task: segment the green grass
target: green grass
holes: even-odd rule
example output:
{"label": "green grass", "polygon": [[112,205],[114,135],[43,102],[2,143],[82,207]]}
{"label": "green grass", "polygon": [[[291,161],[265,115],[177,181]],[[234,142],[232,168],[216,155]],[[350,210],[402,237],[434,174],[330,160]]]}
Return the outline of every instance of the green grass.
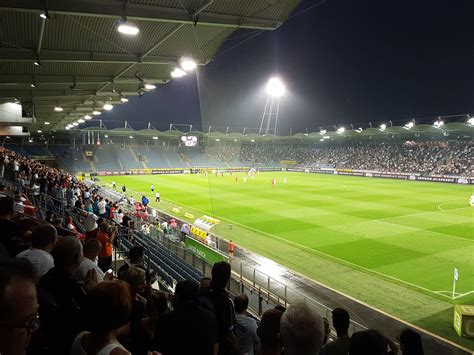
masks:
{"label": "green grass", "polygon": [[[190,212],[198,216],[207,214],[223,220],[214,233],[234,240],[237,244],[270,258],[294,270],[394,315],[458,341],[450,327],[452,303],[474,303],[474,209],[469,207],[468,201],[474,187],[454,184],[431,183],[296,173],[262,173],[243,184],[242,174],[224,177],[189,175],[160,175],[111,177],[101,178],[105,182],[116,181],[119,186],[123,184],[136,191],[135,199],[140,191],[148,192],[152,183],[159,190],[164,201],[159,208],[170,211],[172,207],[180,206],[183,212]],[[456,286],[456,299],[451,299],[454,267],[459,269],[459,279]],[[465,345],[474,347],[472,340],[459,340]],[[271,177],[277,177],[277,187],[271,185]],[[287,185],[283,186],[283,176],[288,179]],[[229,231],[228,224],[233,224],[233,229]]]}

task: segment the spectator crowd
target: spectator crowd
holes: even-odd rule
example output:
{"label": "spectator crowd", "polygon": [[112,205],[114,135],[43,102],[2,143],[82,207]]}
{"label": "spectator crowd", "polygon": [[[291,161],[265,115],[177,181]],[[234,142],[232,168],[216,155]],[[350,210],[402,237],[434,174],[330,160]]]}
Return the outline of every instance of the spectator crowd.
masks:
{"label": "spectator crowd", "polygon": [[[5,355],[38,354],[59,355],[111,354],[216,355],[260,354],[311,355],[322,354],[379,355],[398,354],[399,347],[377,330],[368,330],[349,334],[350,320],[349,313],[340,307],[332,312],[332,323],[337,335],[334,340],[330,335],[328,321],[322,318],[306,303],[293,303],[286,309],[280,306],[266,311],[259,322],[249,313],[249,300],[247,295],[241,294],[232,297],[227,289],[231,274],[231,266],[226,261],[214,264],[211,278],[204,278],[201,284],[188,280],[177,283],[173,294],[153,288],[154,277],[144,265],[144,247],[136,246],[130,249],[128,261],[117,272],[111,271],[113,244],[119,232],[117,226],[130,227],[131,217],[122,211],[119,204],[104,199],[97,188],[89,187],[74,176],[4,150],[0,153],[2,178],[5,183],[0,190],[0,354]],[[420,335],[408,328],[400,336],[400,349],[402,354],[418,355],[423,353]],[[15,207],[19,202],[37,209],[35,215],[29,215]],[[43,206],[55,207],[55,214]],[[83,232],[78,231],[78,222],[84,228]]]}

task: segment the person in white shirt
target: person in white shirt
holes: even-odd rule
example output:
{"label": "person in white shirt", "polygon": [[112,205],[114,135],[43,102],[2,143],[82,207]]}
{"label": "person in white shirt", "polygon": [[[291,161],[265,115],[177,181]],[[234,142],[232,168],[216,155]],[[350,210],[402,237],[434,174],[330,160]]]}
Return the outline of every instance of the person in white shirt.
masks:
{"label": "person in white shirt", "polygon": [[106,211],[106,203],[103,197],[102,196],[98,204],[99,211],[99,215],[103,217],[105,217]]}
{"label": "person in white shirt", "polygon": [[471,195],[470,198],[470,206],[473,207],[474,207],[474,195]]}
{"label": "person in white shirt", "polygon": [[157,191],[155,195],[155,200],[156,202],[160,202],[160,193]]}
{"label": "person in white shirt", "polygon": [[85,243],[83,249],[83,258],[78,270],[77,269],[75,277],[77,281],[82,282],[84,281],[88,273],[91,269],[95,270],[97,277],[97,283],[104,281],[105,273],[99,268],[97,262],[99,253],[102,247],[100,241],[94,238],[89,238]]}
{"label": "person in white shirt", "polygon": [[152,193],[154,192],[154,185],[152,184],[150,188]]}
{"label": "person in white shirt", "polygon": [[46,274],[50,269],[54,267],[54,260],[50,253],[52,250],[57,240],[57,231],[55,227],[50,224],[45,223],[38,226],[32,231],[32,248],[26,250],[20,253],[15,257],[18,259],[25,259],[31,264],[33,269],[36,283],[38,283],[42,276]]}
{"label": "person in white shirt", "polygon": [[130,196],[129,202],[132,206],[133,205],[135,201],[134,200],[133,196]]}
{"label": "person in white shirt", "polygon": [[96,222],[98,219],[98,217],[93,213],[84,211],[85,215],[84,214],[85,219],[83,221],[83,226],[86,232],[90,232],[95,230],[99,227],[98,226]]}

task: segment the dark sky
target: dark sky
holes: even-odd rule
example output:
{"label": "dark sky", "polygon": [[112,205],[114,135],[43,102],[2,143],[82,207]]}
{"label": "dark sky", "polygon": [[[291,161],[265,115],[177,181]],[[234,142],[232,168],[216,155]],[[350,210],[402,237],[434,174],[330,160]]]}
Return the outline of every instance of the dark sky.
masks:
{"label": "dark sky", "polygon": [[202,120],[205,130],[209,124],[222,131],[229,125],[235,131],[259,125],[265,102],[264,86],[269,77],[279,75],[284,81],[288,92],[281,104],[279,133],[287,134],[291,126],[294,132],[317,130],[319,126],[342,124],[405,120],[409,118],[456,114],[474,113],[474,0],[329,0],[307,11],[301,11],[317,2],[304,0],[291,18],[279,30],[257,34],[252,31],[237,31],[224,43],[214,61],[199,69],[198,73],[158,88],[154,93],[137,98],[105,115],[104,119],[136,121],[152,121],[159,130],[166,129],[170,122],[200,125]]}

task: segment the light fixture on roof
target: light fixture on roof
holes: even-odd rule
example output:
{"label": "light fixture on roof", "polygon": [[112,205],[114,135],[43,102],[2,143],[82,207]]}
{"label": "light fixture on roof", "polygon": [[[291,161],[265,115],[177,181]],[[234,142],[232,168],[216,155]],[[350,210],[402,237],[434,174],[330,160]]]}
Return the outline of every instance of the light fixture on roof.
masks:
{"label": "light fixture on roof", "polygon": [[63,110],[63,108],[58,105],[57,104],[54,108],[54,111],[57,112],[62,112]]}
{"label": "light fixture on roof", "polygon": [[144,89],[147,90],[152,90],[156,89],[156,86],[152,84],[145,83],[144,85]]}
{"label": "light fixture on roof", "polygon": [[253,139],[251,139],[251,142],[255,142],[255,140]]}
{"label": "light fixture on roof", "polygon": [[41,17],[39,18],[46,19],[44,20],[49,19],[49,14],[47,10],[42,10],[44,11],[41,11],[39,16]]}
{"label": "light fixture on roof", "polygon": [[470,117],[468,116],[467,124],[472,125],[474,126],[474,117]]}
{"label": "light fixture on roof", "polygon": [[95,110],[91,113],[96,116],[101,114],[101,112],[96,110]]}
{"label": "light fixture on roof", "polygon": [[385,125],[384,123],[380,125],[380,130],[383,131],[387,128],[386,123]]}
{"label": "light fixture on roof", "polygon": [[129,101],[128,98],[122,97],[121,96],[120,101],[124,103]]}
{"label": "light fixture on roof", "polygon": [[44,125],[50,125],[50,122],[46,121],[45,120]]}
{"label": "light fixture on roof", "polygon": [[345,127],[339,127],[336,132],[339,134],[341,134],[345,132]]}
{"label": "light fixture on roof", "polygon": [[105,138],[108,138],[108,135],[104,135]]}
{"label": "light fixture on roof", "polygon": [[109,111],[113,109],[113,105],[109,104],[104,104],[103,107],[103,109]]}
{"label": "light fixture on roof", "polygon": [[80,124],[84,123],[86,121],[83,119],[79,119],[77,122]]}
{"label": "light fixture on roof", "polygon": [[69,125],[65,127],[66,130],[70,130],[71,128]]}
{"label": "light fixture on roof", "polygon": [[154,140],[158,140],[158,137],[157,136],[153,136],[152,139]]}
{"label": "light fixture on roof", "polygon": [[196,62],[193,59],[189,58],[182,58],[180,61],[180,65],[183,70],[187,72],[195,70],[197,66]]}
{"label": "light fixture on roof", "polygon": [[75,127],[79,125],[77,122],[73,122],[72,125],[73,126]]}
{"label": "light fixture on roof", "polygon": [[131,139],[135,138],[131,135],[128,137]]}
{"label": "light fixture on roof", "polygon": [[89,115],[85,115],[84,118],[86,120],[91,120],[92,118],[93,117]]}
{"label": "light fixture on roof", "polygon": [[179,68],[174,68],[172,72],[171,73],[171,77],[174,78],[180,78],[187,75],[187,73],[183,70]]}
{"label": "light fixture on roof", "polygon": [[326,130],[322,129],[321,129],[319,133],[322,135],[326,134],[328,132]]}
{"label": "light fixture on roof", "polygon": [[440,127],[444,126],[444,121],[443,121],[439,118],[438,120],[433,123],[433,126],[437,128],[442,128]]}
{"label": "light fixture on roof", "polygon": [[125,19],[118,22],[117,31],[123,34],[133,36],[137,35],[139,32],[139,31],[138,27],[135,26],[129,22]]}
{"label": "light fixture on roof", "polygon": [[33,143],[33,139],[31,137],[29,140],[29,143]]}
{"label": "light fixture on roof", "polygon": [[30,84],[31,89],[32,88],[36,88],[37,86],[38,85],[34,82]]}
{"label": "light fixture on roof", "polygon": [[41,130],[37,130],[37,133],[42,133],[42,131]]}
{"label": "light fixture on roof", "polygon": [[35,66],[40,66],[41,64],[41,62],[38,57],[33,63]]}

